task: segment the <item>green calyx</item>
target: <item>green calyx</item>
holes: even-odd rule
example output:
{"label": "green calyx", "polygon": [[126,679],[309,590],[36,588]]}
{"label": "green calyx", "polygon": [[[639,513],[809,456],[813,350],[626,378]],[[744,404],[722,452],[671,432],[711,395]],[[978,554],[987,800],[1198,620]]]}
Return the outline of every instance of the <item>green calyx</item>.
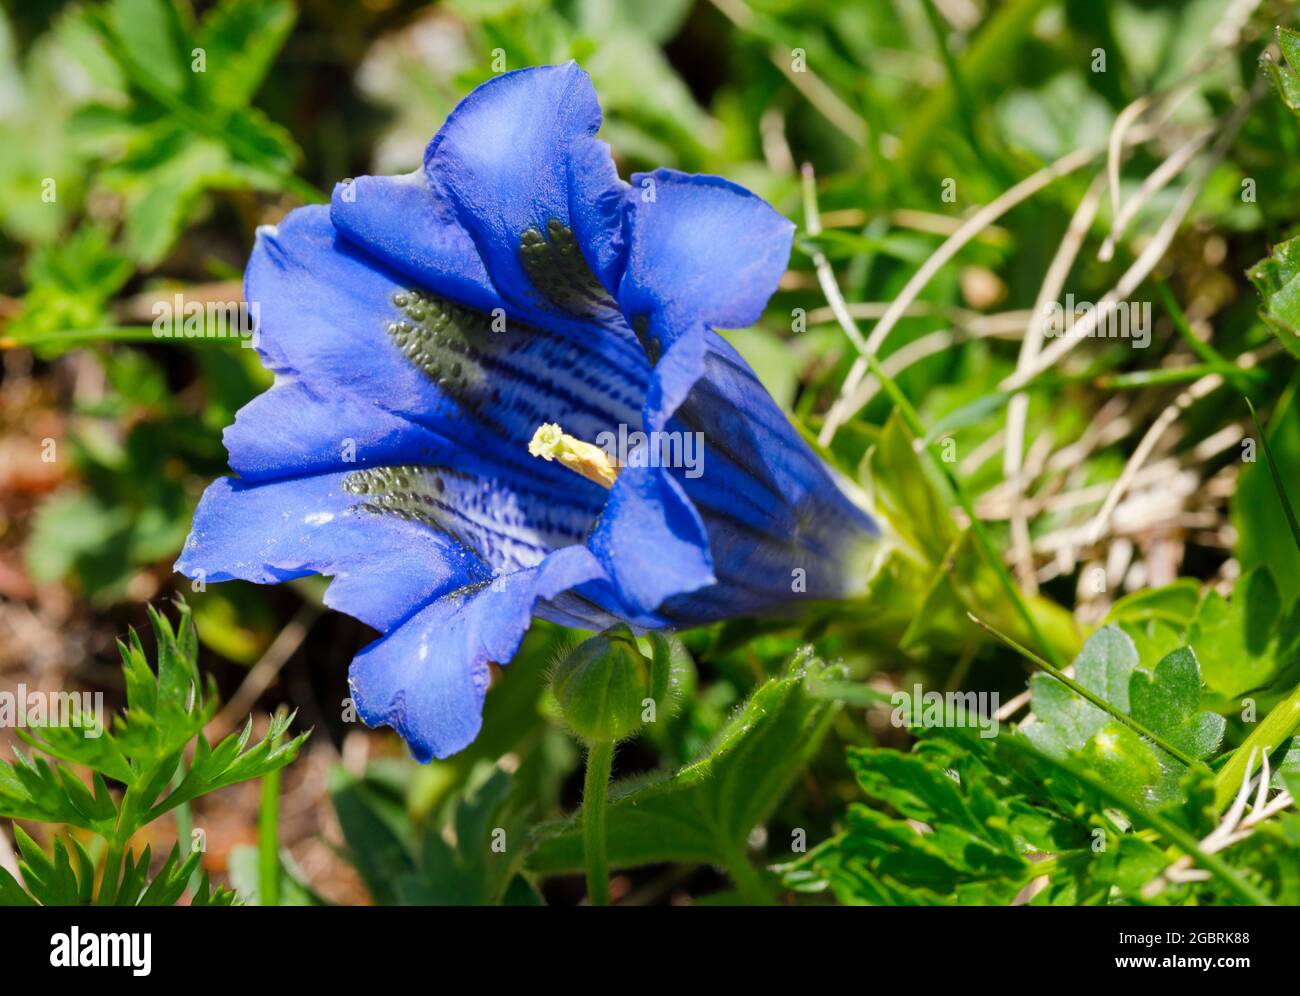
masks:
{"label": "green calyx", "polygon": [[629,627],[619,625],[583,642],[567,653],[559,662],[552,677],[552,688],[565,722],[578,737],[589,744],[618,742],[636,734],[645,722],[654,720],[659,709],[670,709],[674,683],[672,643],[660,634],[652,634],[648,639],[652,649],[649,658],[643,653]]}

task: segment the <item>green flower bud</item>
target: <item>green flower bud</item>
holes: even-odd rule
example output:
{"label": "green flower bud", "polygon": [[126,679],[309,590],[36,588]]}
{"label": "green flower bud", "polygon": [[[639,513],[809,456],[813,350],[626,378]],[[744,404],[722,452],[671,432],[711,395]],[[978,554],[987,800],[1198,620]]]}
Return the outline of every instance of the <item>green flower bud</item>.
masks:
{"label": "green flower bud", "polygon": [[566,723],[578,737],[589,743],[612,743],[629,737],[639,731],[646,700],[652,696],[652,664],[639,650],[629,629],[619,625],[580,644],[563,657],[552,676],[552,688]]}

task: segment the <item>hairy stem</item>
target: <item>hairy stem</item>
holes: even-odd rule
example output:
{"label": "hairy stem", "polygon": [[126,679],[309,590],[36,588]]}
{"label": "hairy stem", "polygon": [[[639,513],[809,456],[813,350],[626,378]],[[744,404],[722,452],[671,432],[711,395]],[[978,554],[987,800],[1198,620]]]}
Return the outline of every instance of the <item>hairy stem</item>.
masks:
{"label": "hairy stem", "polygon": [[607,742],[589,744],[584,784],[582,811],[584,850],[589,903],[593,906],[609,906],[609,873],[606,849],[606,798],[612,763],[613,744]]}
{"label": "hairy stem", "polygon": [[743,848],[729,849],[726,870],[735,883],[738,891],[747,905],[760,906],[776,906],[776,900],[744,852]]}

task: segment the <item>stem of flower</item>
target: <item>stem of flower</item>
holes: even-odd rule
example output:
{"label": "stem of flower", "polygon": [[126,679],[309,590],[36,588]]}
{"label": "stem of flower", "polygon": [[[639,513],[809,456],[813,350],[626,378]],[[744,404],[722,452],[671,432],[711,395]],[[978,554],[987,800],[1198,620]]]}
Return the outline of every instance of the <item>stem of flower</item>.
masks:
{"label": "stem of flower", "polygon": [[280,777],[282,769],[277,769],[263,776],[261,788],[261,807],[258,823],[259,887],[259,901],[262,906],[278,906],[280,899],[280,867],[278,834]]}
{"label": "stem of flower", "polygon": [[606,798],[612,763],[613,744],[609,742],[591,742],[588,747],[582,807],[583,840],[589,904],[593,906],[609,906],[609,873],[606,846]]}
{"label": "stem of flower", "polygon": [[747,905],[758,906],[776,906],[776,900],[744,852],[744,848],[728,848],[728,858],[726,862],[726,870],[735,883],[737,890]]}

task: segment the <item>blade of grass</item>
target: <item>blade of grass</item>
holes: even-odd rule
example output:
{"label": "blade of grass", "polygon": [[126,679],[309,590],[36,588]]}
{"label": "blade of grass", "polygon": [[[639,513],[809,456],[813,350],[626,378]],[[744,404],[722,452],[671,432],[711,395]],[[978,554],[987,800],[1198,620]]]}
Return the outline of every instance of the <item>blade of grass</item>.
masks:
{"label": "blade of grass", "polygon": [[113,341],[201,344],[211,341],[248,342],[248,337],[234,334],[224,335],[172,335],[164,336],[156,334],[151,326],[108,326],[90,329],[74,329],[26,335],[0,336],[0,350],[58,345],[69,345]]}
{"label": "blade of grass", "polygon": [[1124,390],[1193,382],[1205,376],[1216,374],[1228,380],[1266,380],[1269,374],[1258,368],[1247,369],[1232,363],[1211,362],[1166,369],[1136,371],[1104,377],[1095,381],[1098,387],[1108,390]]}
{"label": "blade of grass", "polygon": [[1153,282],[1170,317],[1176,330],[1194,353],[1204,362],[1210,364],[1229,364],[1228,360],[1208,343],[1197,337],[1192,330],[1186,316],[1166,282],[1158,275],[1153,278]]}
{"label": "blade of grass", "polygon": [[980,140],[976,130],[976,107],[962,72],[947,42],[947,28],[933,0],[923,0],[923,8],[932,30],[956,100],[960,126],[972,150],[981,163],[1003,188],[1014,182],[1000,162],[991,157]]}

